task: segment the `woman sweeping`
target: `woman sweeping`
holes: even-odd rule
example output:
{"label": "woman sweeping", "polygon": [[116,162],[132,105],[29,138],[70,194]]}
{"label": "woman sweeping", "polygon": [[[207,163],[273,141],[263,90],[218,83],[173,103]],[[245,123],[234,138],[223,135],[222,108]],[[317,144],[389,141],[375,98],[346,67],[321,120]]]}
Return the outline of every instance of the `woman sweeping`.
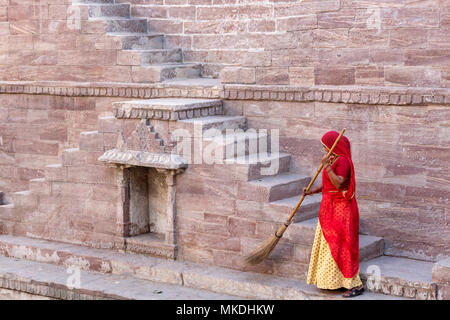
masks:
{"label": "woman sweeping", "polygon": [[[322,174],[322,185],[308,191],[304,190],[302,194],[308,195],[321,192],[323,195],[319,213],[319,217],[310,262],[307,280],[307,284],[315,284],[318,288],[332,290],[345,288],[344,297],[353,297],[361,294],[364,290],[359,274],[359,213],[355,195],[355,175],[351,154],[350,141],[343,135],[328,159],[325,155],[322,160],[324,167]],[[329,131],[320,139],[327,153],[340,133],[333,131]]]}

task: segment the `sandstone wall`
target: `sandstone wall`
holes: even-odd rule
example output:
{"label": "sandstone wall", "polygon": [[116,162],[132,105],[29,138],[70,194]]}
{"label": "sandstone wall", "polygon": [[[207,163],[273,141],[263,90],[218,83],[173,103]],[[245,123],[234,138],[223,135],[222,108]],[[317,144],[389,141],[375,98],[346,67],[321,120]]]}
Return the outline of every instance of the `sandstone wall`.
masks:
{"label": "sandstone wall", "polygon": [[[261,1],[245,0],[119,0],[132,3],[131,15],[147,18],[150,32],[165,33],[168,46],[184,48],[184,62],[204,62],[202,74],[208,77],[221,77],[222,82],[291,85],[341,85],[449,87],[449,35],[450,7],[445,0],[400,1],[332,0]],[[136,63],[131,56],[121,53],[123,39],[119,36],[107,35],[103,21],[88,20],[87,6],[72,5],[72,0],[0,0],[0,80],[53,80],[130,82],[139,78],[138,69],[132,70]]]}
{"label": "sandstone wall", "polygon": [[[265,129],[279,129],[281,151],[292,154],[291,171],[313,175],[323,153],[319,140],[326,130],[339,130],[345,126],[351,143],[357,178],[357,195],[360,211],[362,232],[383,237],[387,240],[388,252],[422,259],[435,260],[448,253],[449,229],[448,201],[449,197],[448,146],[448,105],[434,101],[407,104],[383,103],[335,103],[322,101],[317,94],[309,102],[280,101],[280,95],[272,91],[276,99],[268,100],[253,98],[231,99],[227,92],[224,99],[226,114],[245,115],[250,128]],[[113,249],[117,228],[117,214],[122,206],[116,171],[96,159],[105,151],[114,147],[118,130],[133,131],[139,121],[127,120],[116,121],[113,117],[104,117],[98,122],[98,115],[111,115],[111,102],[141,98],[152,91],[159,98],[171,91],[163,89],[79,89],[50,89],[59,93],[38,94],[0,93],[2,121],[0,128],[3,145],[0,159],[2,188],[17,208],[0,207],[0,232],[10,234],[23,235]],[[275,231],[280,223],[264,218],[268,216],[282,218],[289,213],[262,203],[245,182],[236,180],[232,168],[215,167],[191,164],[186,172],[177,177],[177,226],[180,258],[245,270],[240,257]],[[251,270],[300,278],[304,277],[309,257],[311,234],[287,232],[272,260]],[[30,191],[16,194],[11,191],[28,190],[23,172],[30,172],[33,179],[29,184]],[[148,199],[164,201],[163,197],[151,193]],[[153,208],[159,212],[164,205],[156,201]],[[16,86],[5,86],[2,90],[13,91]],[[64,127],[61,133],[53,128]],[[48,130],[56,136],[47,136]]]}
{"label": "sandstone wall", "polygon": [[311,175],[315,172],[322,156],[320,138],[326,131],[347,128],[346,135],[352,143],[352,155],[355,166],[357,183],[357,197],[359,201],[362,232],[385,237],[391,253],[405,254],[404,249],[417,258],[433,257],[448,251],[450,213],[448,209],[450,194],[450,172],[446,169],[450,156],[449,142],[450,130],[448,123],[450,111],[446,105],[395,106],[391,105],[374,105],[316,102],[312,103],[301,103],[266,101],[259,102],[249,101],[242,101],[242,103],[233,102],[236,111],[246,116],[251,127],[260,128],[280,128],[280,149],[293,155],[295,160],[293,164],[295,172],[307,169]]}
{"label": "sandstone wall", "polygon": [[197,61],[205,63],[209,74],[216,75],[225,67],[221,75],[222,82],[291,85],[351,85],[449,87],[450,9],[448,2],[441,0],[401,0],[397,1],[387,0],[376,1],[360,0],[295,0],[291,1],[265,0],[122,0],[133,4],[132,13],[137,16],[148,18],[150,30],[165,33],[169,43],[183,47],[186,61]]}
{"label": "sandstone wall", "polygon": [[72,5],[72,0],[0,0],[0,80],[53,80],[76,81],[106,81],[127,82],[131,81],[131,66],[125,66],[118,63],[117,58],[117,50],[122,48],[120,37],[106,36],[104,27],[101,21],[88,21],[87,7]]}
{"label": "sandstone wall", "polygon": [[48,164],[60,163],[63,149],[78,147],[80,132],[96,130],[97,126],[98,116],[110,108],[111,99],[101,99],[90,97],[72,97],[52,95],[0,94],[0,189],[8,193],[18,191],[27,190],[30,179],[43,177],[44,167]]}

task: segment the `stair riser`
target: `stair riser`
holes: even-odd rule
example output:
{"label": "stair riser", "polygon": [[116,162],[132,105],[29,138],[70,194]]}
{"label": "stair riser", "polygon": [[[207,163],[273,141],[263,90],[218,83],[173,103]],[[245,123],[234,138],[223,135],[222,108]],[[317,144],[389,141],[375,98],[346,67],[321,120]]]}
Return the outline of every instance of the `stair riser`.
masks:
{"label": "stair riser", "polygon": [[379,283],[377,284],[374,280],[373,276],[365,273],[365,270],[361,270],[360,276],[365,286],[365,290],[372,292],[381,293],[387,295],[409,298],[420,300],[437,300],[437,285],[433,283],[430,284],[407,281],[400,279],[381,276]]}
{"label": "stair riser", "polygon": [[22,193],[13,193],[11,196],[11,201],[15,208],[18,208],[31,210],[35,210],[37,206],[38,200],[37,201],[37,196],[32,193],[29,191]]}
{"label": "stair riser", "polygon": [[103,5],[89,5],[88,10],[89,16],[90,18],[113,17],[119,17],[130,18],[130,5],[128,4],[107,4]]}
{"label": "stair riser", "polygon": [[205,141],[205,143],[209,149],[219,151],[215,159],[222,160],[228,159],[232,159],[245,156],[258,154],[260,152],[270,152],[270,146],[268,142],[267,136],[257,137],[251,137],[247,139],[242,139],[236,140],[231,137],[227,137],[227,134],[214,140],[209,141]]}
{"label": "stair riser", "polygon": [[292,197],[301,193],[303,188],[309,183],[309,179],[305,178],[305,179],[296,180],[291,182],[275,185],[269,188],[264,186],[256,185],[251,185],[245,184],[240,187],[240,191],[238,195],[239,199],[244,200],[257,201],[266,202],[266,203],[286,198]]}
{"label": "stair riser", "polygon": [[231,165],[236,166],[236,174],[237,180],[242,181],[249,181],[271,176],[277,175],[281,173],[285,173],[289,171],[290,163],[290,156],[286,156],[284,157],[279,157],[270,161],[266,161],[262,162],[245,164],[235,164],[234,161]]}
{"label": "stair riser", "polygon": [[105,20],[106,28],[106,32],[122,32],[139,33],[143,33],[147,32],[147,22],[144,18],[143,20]]}
{"label": "stair riser", "polygon": [[[293,223],[287,230],[284,235],[284,238],[288,239],[294,243],[304,245],[308,245],[312,246],[314,241],[315,233],[315,228],[306,227]],[[369,244],[365,246],[360,246],[360,261],[364,261],[372,259],[383,255],[384,251],[384,240],[380,239]]]}
{"label": "stair riser", "polygon": [[30,190],[32,194],[42,196],[40,195],[44,195],[47,196],[51,194],[51,184],[46,181],[44,180],[46,179],[32,179],[34,180],[30,180],[29,185]]}
{"label": "stair riser", "polygon": [[144,65],[148,65],[166,63],[178,63],[182,62],[183,59],[182,54],[182,50],[180,49],[173,49],[175,50],[165,51],[147,52],[141,53],[141,64]]}
{"label": "stair riser", "polygon": [[301,193],[303,188],[306,187],[310,180],[306,178],[299,181],[297,181],[283,185],[273,187],[270,191],[269,197],[268,198],[268,202],[270,202],[282,199],[291,197],[297,195]]}
{"label": "stair riser", "polygon": [[[218,121],[213,123],[201,124],[195,124],[191,122],[187,121],[178,121],[176,128],[187,130],[190,136],[194,138],[199,138],[203,145],[203,136],[209,136],[211,132],[210,130],[213,129],[218,133],[225,134],[227,130],[231,129],[236,130],[247,130],[247,123],[246,118],[242,117],[242,118],[235,119],[222,121]],[[194,114],[194,118],[200,118],[201,115]],[[204,146],[208,145],[210,142],[205,140]],[[223,107],[220,107],[219,111],[223,114]],[[220,114],[215,113],[219,116]]]}
{"label": "stair riser", "polygon": [[201,70],[200,66],[178,67],[166,67],[161,69],[160,74],[160,81],[162,81],[177,78],[196,78],[200,77]]}
{"label": "stair riser", "polygon": [[164,37],[162,34],[157,36],[122,36],[122,49],[127,50],[136,50],[157,49],[164,49]]}
{"label": "stair riser", "polygon": [[[317,217],[320,207],[321,202],[315,202],[308,204],[302,204],[300,208],[297,211],[292,220],[292,225],[299,222],[311,219]],[[289,217],[293,210],[294,206],[290,207],[286,206],[278,206],[271,203],[266,205],[265,212],[269,214],[274,217],[279,217],[273,221],[283,222]],[[306,242],[296,242],[299,243],[309,243],[309,238]],[[298,197],[300,200],[300,195]],[[314,237],[314,235],[311,236]],[[304,237],[301,238],[304,239]]]}
{"label": "stair riser", "polygon": [[[274,160],[268,164],[266,162],[262,163],[243,165],[238,165],[237,171],[237,175],[238,179],[244,181],[248,181],[263,178],[269,176],[276,175],[282,173],[288,172],[290,167],[290,156],[286,157],[282,157],[276,160]],[[275,162],[278,161],[278,163]]]}
{"label": "stair riser", "polygon": [[72,2],[75,4],[79,3],[82,4],[114,4],[115,2],[115,0],[73,0]]}

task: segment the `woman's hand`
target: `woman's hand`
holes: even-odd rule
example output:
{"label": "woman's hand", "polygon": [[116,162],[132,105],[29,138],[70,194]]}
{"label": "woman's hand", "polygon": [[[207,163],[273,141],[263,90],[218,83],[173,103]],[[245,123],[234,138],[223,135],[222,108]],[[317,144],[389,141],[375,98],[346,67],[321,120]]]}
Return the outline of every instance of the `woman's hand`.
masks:
{"label": "woman's hand", "polygon": [[331,157],[327,157],[327,155],[324,155],[322,159],[322,163],[324,168],[325,168],[330,165],[331,165]]}
{"label": "woman's hand", "polygon": [[303,188],[302,195],[306,197],[308,195],[314,194],[313,193],[311,190],[307,191],[306,192],[306,188],[307,187]]}

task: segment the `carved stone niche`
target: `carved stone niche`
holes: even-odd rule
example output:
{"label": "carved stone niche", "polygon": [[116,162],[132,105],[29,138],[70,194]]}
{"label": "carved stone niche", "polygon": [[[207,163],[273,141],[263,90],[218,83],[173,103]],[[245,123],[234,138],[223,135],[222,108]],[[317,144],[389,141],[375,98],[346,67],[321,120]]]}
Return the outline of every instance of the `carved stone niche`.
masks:
{"label": "carved stone niche", "polygon": [[183,169],[170,169],[123,164],[115,164],[118,171],[117,176],[121,199],[116,221],[116,245],[118,249],[131,252],[148,254],[176,260],[177,250],[176,225],[176,175],[183,171]]}
{"label": "carved stone niche", "polygon": [[117,215],[116,246],[122,250],[155,255],[175,259],[177,252],[176,225],[176,175],[184,171],[187,165],[181,156],[170,152],[174,149],[169,137],[168,128],[177,128],[176,121],[223,114],[223,105],[221,100],[213,99],[192,99],[162,98],[154,99],[114,102],[115,116],[119,128],[117,144],[114,149],[106,151],[99,159],[117,168],[118,183],[121,201]]}
{"label": "carved stone niche", "polygon": [[148,119],[141,119],[136,125],[135,130],[128,133],[124,130],[119,133],[116,148],[105,152],[98,160],[105,162],[117,169],[117,182],[120,192],[120,204],[117,212],[116,227],[116,247],[121,250],[160,256],[171,259],[176,259],[177,251],[176,224],[176,175],[183,172],[187,166],[180,155],[163,152],[164,148]]}

